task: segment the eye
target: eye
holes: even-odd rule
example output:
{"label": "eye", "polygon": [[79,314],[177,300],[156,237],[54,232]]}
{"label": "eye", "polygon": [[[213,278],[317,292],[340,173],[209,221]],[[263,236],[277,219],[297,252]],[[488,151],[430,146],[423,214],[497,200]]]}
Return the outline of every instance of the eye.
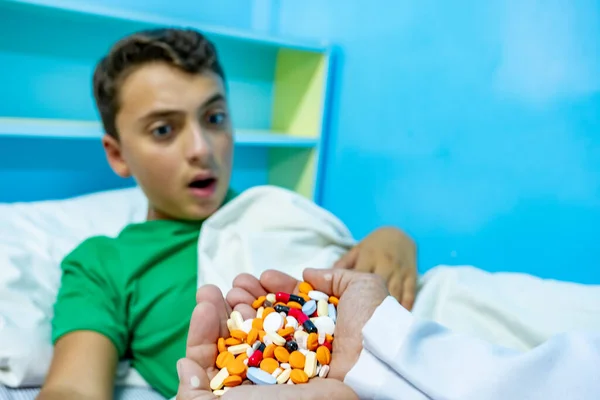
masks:
{"label": "eye", "polygon": [[151,131],[152,135],[156,137],[157,138],[162,138],[167,137],[172,133],[173,129],[172,125],[167,124],[163,124],[153,128]]}
{"label": "eye", "polygon": [[216,112],[209,114],[207,118],[208,122],[212,125],[222,125],[225,123],[226,119],[226,113],[222,112]]}

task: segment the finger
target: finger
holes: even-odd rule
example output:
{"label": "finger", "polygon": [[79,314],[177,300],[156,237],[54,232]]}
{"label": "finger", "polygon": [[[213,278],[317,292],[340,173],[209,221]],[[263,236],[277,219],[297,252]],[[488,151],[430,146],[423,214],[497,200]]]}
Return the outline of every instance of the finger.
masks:
{"label": "finger", "polygon": [[189,359],[185,358],[179,360],[177,364],[177,369],[179,380],[179,386],[176,400],[211,400],[216,398],[211,391],[208,377],[205,371],[197,364]]}
{"label": "finger", "polygon": [[214,307],[217,313],[217,320],[216,324],[220,327],[220,335],[226,337],[229,335],[229,331],[227,327],[227,320],[231,312],[231,308],[226,302],[220,289],[214,285],[204,285],[197,290],[196,297],[197,303],[199,304],[203,302],[211,303]]}
{"label": "finger", "polygon": [[240,312],[244,320],[256,318],[256,310],[253,309],[250,305],[246,304],[239,304],[233,308],[235,309],[233,310]]}
{"label": "finger", "polygon": [[235,278],[232,284],[233,288],[240,288],[244,290],[254,297],[254,299],[258,298],[261,296],[265,296],[267,293],[261,284],[258,278],[250,274],[246,273],[242,273]]}
{"label": "finger", "polygon": [[355,246],[338,260],[334,265],[333,268],[349,269],[353,269],[355,265],[359,252],[358,247]]}
{"label": "finger", "polygon": [[391,295],[399,301],[401,301],[403,295],[404,285],[404,279],[405,275],[397,271],[391,275],[391,277],[388,282],[388,290]]}
{"label": "finger", "polygon": [[340,297],[352,279],[364,274],[352,270],[338,269],[333,269],[329,270],[325,269],[305,269],[303,275],[304,280],[311,284],[314,289],[325,293]]}
{"label": "finger", "polygon": [[411,311],[414,305],[416,293],[416,275],[411,274],[404,280],[404,289],[403,291],[401,305],[408,310]]}
{"label": "finger", "polygon": [[257,299],[252,295],[247,290],[240,287],[233,287],[227,294],[226,300],[229,306],[235,309],[237,305],[243,304],[250,305]]}
{"label": "finger", "polygon": [[359,253],[358,251],[357,259],[354,268],[356,271],[363,272],[373,272],[375,265],[375,258],[373,252],[367,248],[363,248]]}
{"label": "finger", "polygon": [[191,318],[188,332],[186,352],[186,357],[196,363],[202,368],[207,369],[213,366],[216,358],[217,352],[216,344],[220,334],[218,321],[219,317],[215,306],[209,302],[202,302],[194,308]]}
{"label": "finger", "polygon": [[262,287],[270,293],[284,292],[289,293],[295,293],[300,282],[291,276],[279,271],[275,270],[267,270],[261,274],[260,281]]}
{"label": "finger", "polygon": [[402,270],[401,266],[397,263],[392,262],[390,258],[384,257],[376,263],[374,268],[372,272],[378,275],[384,279],[384,281],[389,282],[392,276]]}

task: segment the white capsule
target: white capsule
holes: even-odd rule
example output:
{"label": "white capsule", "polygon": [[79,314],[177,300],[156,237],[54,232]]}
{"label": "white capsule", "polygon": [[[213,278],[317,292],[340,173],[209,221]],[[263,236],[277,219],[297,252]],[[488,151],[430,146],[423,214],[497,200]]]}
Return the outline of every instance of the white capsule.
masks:
{"label": "white capsule", "polygon": [[330,369],[329,365],[323,365],[320,370],[318,374],[319,377],[322,378],[326,378]]}
{"label": "white capsule", "polygon": [[284,363],[280,364],[280,367],[285,370],[286,369],[291,369],[291,365],[288,363]]}
{"label": "white capsule", "polygon": [[328,316],[329,305],[327,300],[319,300],[317,303],[317,314],[319,317]]}
{"label": "white capsule", "polygon": [[305,357],[310,351],[307,349],[299,349],[298,351],[304,355]]}
{"label": "white capsule", "polygon": [[278,375],[277,380],[277,384],[282,384],[288,381],[292,370],[290,369],[285,369]]}
{"label": "white capsule", "polygon": [[227,322],[227,327],[230,333],[235,330],[236,330],[235,323],[232,319],[228,319]]}
{"label": "white capsule", "polygon": [[230,316],[230,317],[234,322],[235,326],[237,330],[242,330],[242,326],[244,322],[243,318],[240,312],[238,311],[233,311]]}
{"label": "white capsule", "polygon": [[318,343],[319,345],[323,345],[326,339],[326,337],[325,333],[319,332],[318,335]]}
{"label": "white capsule", "polygon": [[305,359],[305,363],[304,372],[308,375],[309,379],[314,377],[316,374],[317,362],[316,353],[312,351],[309,351],[307,355],[306,353]]}
{"label": "white capsule", "polygon": [[271,375],[275,378],[277,378],[283,371],[283,369],[279,368],[277,368]]}
{"label": "white capsule", "polygon": [[308,293],[308,296],[312,299],[316,301],[323,300],[328,301],[329,297],[328,295],[324,293],[319,291],[313,290]]}
{"label": "white capsule", "polygon": [[271,302],[269,303],[275,304],[276,302],[276,295],[272,293],[269,293],[266,297],[266,301]]}
{"label": "white capsule", "polygon": [[267,332],[265,337],[269,337],[275,345],[280,346],[284,346],[286,342],[285,338],[281,337],[280,335],[275,332]]}
{"label": "white capsule", "polygon": [[222,388],[224,380],[229,376],[228,370],[224,367],[214,376],[210,383],[210,386],[211,390],[217,390]]}
{"label": "white capsule", "polygon": [[262,317],[264,310],[264,306],[263,308],[262,306],[258,308],[256,318],[262,319]]}
{"label": "white capsule", "polygon": [[247,351],[248,348],[252,348],[247,343],[243,343],[241,344],[228,347],[227,351],[231,353],[236,356],[243,353]]}

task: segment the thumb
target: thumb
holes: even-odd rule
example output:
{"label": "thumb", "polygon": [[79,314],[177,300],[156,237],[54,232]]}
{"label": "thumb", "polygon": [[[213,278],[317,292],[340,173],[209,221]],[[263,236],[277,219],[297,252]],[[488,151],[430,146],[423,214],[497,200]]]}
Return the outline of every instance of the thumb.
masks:
{"label": "thumb", "polygon": [[179,385],[176,400],[211,400],[216,398],[210,389],[210,385],[207,373],[196,363],[190,359],[186,358],[178,360],[177,364],[177,371],[179,379]]}

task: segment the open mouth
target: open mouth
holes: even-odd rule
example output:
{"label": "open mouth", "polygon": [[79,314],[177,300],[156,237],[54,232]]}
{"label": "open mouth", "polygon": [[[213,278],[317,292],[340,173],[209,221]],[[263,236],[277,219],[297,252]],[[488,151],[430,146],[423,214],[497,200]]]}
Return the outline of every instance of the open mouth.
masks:
{"label": "open mouth", "polygon": [[206,179],[200,179],[192,181],[189,185],[190,188],[197,189],[208,189],[212,187],[216,184],[216,179],[214,178],[208,178]]}

